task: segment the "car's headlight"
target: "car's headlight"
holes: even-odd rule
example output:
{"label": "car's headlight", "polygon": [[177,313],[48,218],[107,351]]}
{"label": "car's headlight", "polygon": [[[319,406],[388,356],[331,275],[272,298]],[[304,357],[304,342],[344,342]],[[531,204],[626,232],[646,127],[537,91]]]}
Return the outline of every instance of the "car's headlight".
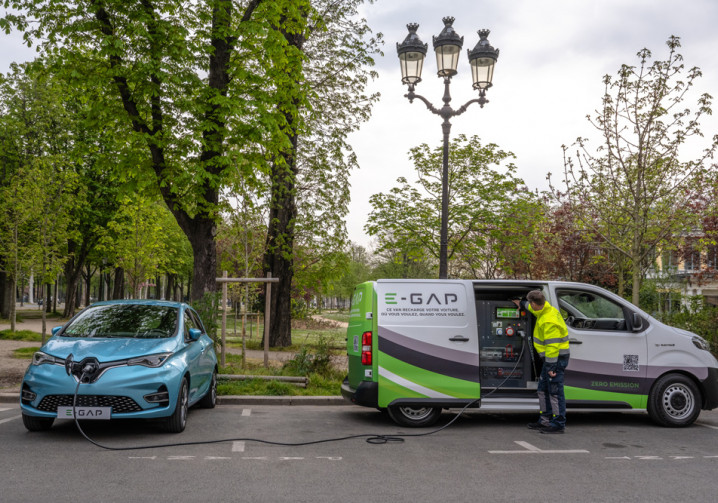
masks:
{"label": "car's headlight", "polygon": [[36,366],[46,364],[51,364],[64,366],[66,360],[61,359],[40,351],[34,352],[33,358],[31,363]]}
{"label": "car's headlight", "polygon": [[127,365],[131,366],[134,365],[139,365],[148,367],[155,368],[159,367],[164,364],[167,359],[173,354],[171,353],[160,353],[158,354],[148,355],[130,359],[127,361]]}
{"label": "car's headlight", "polygon": [[706,340],[699,336],[693,336],[692,339],[693,344],[699,349],[710,351],[710,346],[708,342]]}

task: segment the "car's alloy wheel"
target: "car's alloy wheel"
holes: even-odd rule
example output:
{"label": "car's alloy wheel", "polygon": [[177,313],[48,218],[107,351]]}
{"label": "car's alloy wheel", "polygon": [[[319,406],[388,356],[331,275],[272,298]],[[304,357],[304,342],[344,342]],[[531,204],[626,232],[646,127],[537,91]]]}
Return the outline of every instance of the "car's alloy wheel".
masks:
{"label": "car's alloy wheel", "polygon": [[186,378],[183,378],[181,383],[176,405],[173,414],[166,419],[165,426],[165,431],[172,433],[179,433],[185,430],[187,419],[189,399],[188,383]]}
{"label": "car's alloy wheel", "polygon": [[205,408],[214,408],[216,404],[217,398],[217,374],[214,370],[212,377],[209,389],[203,398],[199,402],[200,407]]}

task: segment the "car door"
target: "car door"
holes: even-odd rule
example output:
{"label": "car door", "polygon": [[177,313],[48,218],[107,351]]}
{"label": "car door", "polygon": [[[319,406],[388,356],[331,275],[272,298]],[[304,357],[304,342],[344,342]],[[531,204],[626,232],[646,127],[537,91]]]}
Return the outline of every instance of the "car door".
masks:
{"label": "car door", "polygon": [[565,393],[568,405],[574,407],[607,408],[645,408],[650,385],[646,379],[647,359],[647,346],[645,324],[635,331],[631,321],[634,310],[630,304],[602,289],[586,285],[572,286],[556,286],[553,293],[568,329],[571,355],[565,376]]}
{"label": "car door", "polygon": [[207,346],[202,339],[192,341],[189,334],[189,330],[193,328],[202,329],[198,322],[189,309],[185,309],[184,314],[184,337],[186,345],[188,369],[191,377],[190,390],[190,401],[192,401],[207,387],[207,372],[203,365],[204,355]]}

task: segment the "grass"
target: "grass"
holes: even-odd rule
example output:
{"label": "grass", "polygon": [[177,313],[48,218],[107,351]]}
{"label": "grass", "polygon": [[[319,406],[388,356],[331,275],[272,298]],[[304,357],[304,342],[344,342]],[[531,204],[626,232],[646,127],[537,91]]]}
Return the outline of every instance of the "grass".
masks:
{"label": "grass", "polygon": [[42,341],[42,337],[39,333],[28,330],[22,330],[14,332],[8,329],[0,331],[0,339],[7,340],[19,341],[40,342]]}
{"label": "grass", "polygon": [[36,351],[39,351],[40,347],[28,347],[16,349],[13,352],[13,357],[19,359],[30,359]]}
{"label": "grass", "polygon": [[[226,367],[220,369],[220,374],[235,374],[273,376],[306,376],[309,380],[306,388],[299,387],[285,382],[250,379],[239,381],[226,381],[220,380],[218,384],[218,395],[258,395],[281,396],[334,396],[339,394],[344,373],[333,369],[326,369],[322,372],[299,372],[295,370],[298,366],[296,360],[291,360],[282,366],[277,362],[270,362],[270,369],[265,369],[262,363],[248,359],[245,369],[241,367],[241,355],[226,354]],[[307,357],[306,352],[302,352],[297,358]]]}
{"label": "grass", "polygon": [[335,321],[344,322],[348,323],[350,316],[348,312],[323,312],[318,314],[324,318],[330,319]]}

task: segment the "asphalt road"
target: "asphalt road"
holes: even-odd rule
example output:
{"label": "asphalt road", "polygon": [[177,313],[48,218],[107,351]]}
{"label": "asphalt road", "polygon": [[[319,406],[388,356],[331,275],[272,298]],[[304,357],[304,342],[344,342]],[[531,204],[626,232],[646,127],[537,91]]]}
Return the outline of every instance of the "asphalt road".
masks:
{"label": "asphalt road", "polygon": [[[401,429],[379,412],[355,406],[250,406],[222,405],[213,410],[192,409],[186,432],[178,435],[162,434],[154,423],[142,422],[86,422],[85,431],[95,440],[108,446],[125,447],[216,439],[236,439],[222,443],[116,451],[100,449],[83,438],[70,420],[57,421],[49,432],[29,433],[24,429],[17,405],[0,403],[0,500],[4,502],[127,501],[278,502],[338,502],[531,501],[621,501],[713,501],[718,487],[718,411],[703,412],[695,425],[681,430],[655,427],[644,414],[571,413],[565,435],[545,435],[525,429],[533,415],[512,413],[473,412],[437,434],[405,438],[404,442],[372,446],[361,439],[294,447],[262,444],[245,439],[257,438],[280,442],[301,442],[355,434],[425,433],[433,429]],[[455,416],[448,412],[442,418],[442,425]]]}

